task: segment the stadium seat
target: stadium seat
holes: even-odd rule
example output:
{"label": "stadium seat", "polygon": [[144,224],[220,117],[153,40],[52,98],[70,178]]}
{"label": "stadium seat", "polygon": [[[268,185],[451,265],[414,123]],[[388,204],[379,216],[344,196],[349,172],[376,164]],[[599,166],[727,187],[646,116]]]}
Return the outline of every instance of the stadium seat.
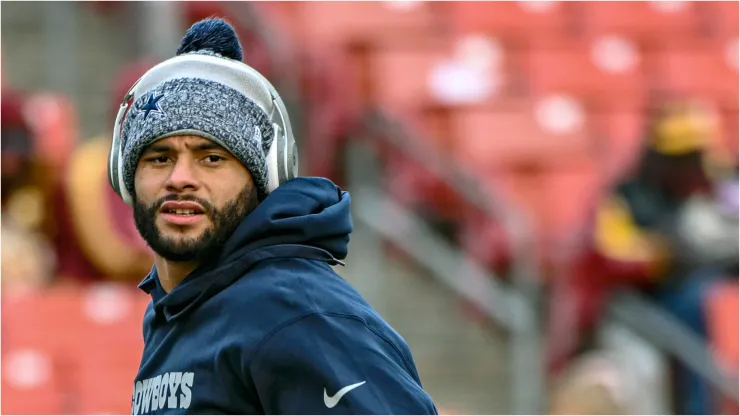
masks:
{"label": "stadium seat", "polygon": [[598,111],[590,114],[591,125],[594,132],[598,156],[601,166],[601,173],[606,181],[613,181],[627,173],[634,167],[639,158],[646,129],[644,112],[635,111],[612,111],[602,112]]}
{"label": "stadium seat", "polygon": [[589,214],[595,205],[599,194],[604,185],[598,161],[585,158],[571,159],[572,165],[562,169],[544,171],[542,182],[542,203],[536,207],[538,214],[541,218],[543,244],[546,249],[545,254],[551,261],[551,257],[557,255],[557,250],[570,242],[570,238],[577,234],[585,228]]}
{"label": "stadium seat", "polygon": [[471,35],[450,39],[431,38],[414,42],[405,41],[403,45],[388,45],[372,53],[370,70],[374,81],[375,102],[394,110],[416,106],[430,102],[438,102],[444,104],[451,104],[489,101],[503,95],[511,94],[517,83],[514,64],[504,49],[495,38]]}
{"label": "stadium seat", "polygon": [[439,48],[400,48],[380,50],[372,54],[371,59],[372,65],[370,69],[373,80],[373,101],[377,104],[384,106],[392,111],[417,106],[432,99],[429,83],[431,72],[436,64],[443,61],[450,53],[444,49],[443,45],[439,45]]}
{"label": "stadium seat", "polygon": [[9,349],[3,352],[2,382],[1,384],[3,393],[2,410],[3,414],[64,414],[72,413],[65,405],[67,398],[63,393],[65,381],[65,377],[58,369],[61,358],[44,350],[31,348],[23,349]]}
{"label": "stadium seat", "polygon": [[514,100],[500,102],[494,106],[463,107],[453,112],[452,125],[454,150],[459,162],[477,171],[484,172],[496,169],[525,166],[563,166],[575,155],[590,153],[591,143],[587,129],[584,111],[576,101],[564,96],[551,96],[534,102]]}
{"label": "stadium seat", "polygon": [[699,23],[695,10],[695,2],[666,1],[611,2],[581,2],[577,4],[579,18],[577,25],[581,33],[590,39],[600,36],[609,35],[627,36],[635,40],[640,46],[652,49],[667,44],[680,44],[698,36],[699,30]]}
{"label": "stadium seat", "polygon": [[503,38],[507,44],[515,48],[527,47],[530,41],[546,39],[560,33],[565,34],[570,28],[570,23],[568,10],[570,6],[567,2],[549,1],[477,2],[462,1],[445,3],[445,7],[450,8],[446,15],[451,17],[453,27],[458,34],[481,33],[492,35]]}
{"label": "stadium seat", "polygon": [[3,394],[2,414],[54,414],[75,413],[76,408],[67,406],[68,380],[64,365],[69,353],[80,340],[73,334],[68,333],[58,320],[67,317],[74,310],[73,303],[68,297],[39,293],[24,294],[20,296],[2,297],[2,390]]}
{"label": "stadium seat", "polygon": [[702,19],[703,32],[707,33],[710,39],[722,41],[729,38],[738,36],[739,24],[739,13],[738,2],[734,1],[703,1],[701,2],[696,2],[694,6],[697,10]]}
{"label": "stadium seat", "polygon": [[[77,324],[82,339],[95,340],[90,349],[78,347],[76,375],[78,383],[77,392],[84,399],[79,402],[79,412],[85,414],[118,414],[130,411],[129,390],[133,392],[133,384],[140,362],[143,345],[142,324],[144,312],[150,298],[136,289],[121,286],[107,285],[91,287],[78,295],[80,309],[84,311],[84,315]],[[105,388],[101,388],[101,374],[105,374]]]}
{"label": "stadium seat", "polygon": [[[544,279],[548,279],[550,268],[560,254],[560,250],[583,228],[602,186],[595,163],[582,158],[578,160],[570,159],[574,166],[532,171],[504,170],[493,172],[479,178],[484,182],[483,186],[489,189],[526,221],[535,233],[532,247],[529,253],[539,266],[545,267]],[[479,261],[496,270],[504,269],[510,260],[509,256],[514,255],[509,237],[503,226],[496,221],[472,210],[466,210],[460,238],[461,244],[469,254]]]}
{"label": "stadium seat", "polygon": [[738,150],[739,140],[738,134],[740,130],[739,116],[737,111],[724,111],[720,114],[723,131],[722,147],[729,151],[733,155],[733,159],[737,159],[739,152]]}
{"label": "stadium seat", "polygon": [[433,33],[438,29],[434,2],[400,1],[353,2],[344,1],[337,2],[318,1],[295,3],[296,11],[301,29],[299,33],[300,38],[294,40],[301,45],[328,46],[346,43],[356,40],[371,40],[375,38],[393,39],[394,37],[416,32]]}
{"label": "stadium seat", "polygon": [[[738,321],[739,312],[738,299],[738,286],[736,277],[715,286],[704,300],[706,314],[708,323],[709,341],[723,367],[736,375],[739,362],[738,329],[740,325]],[[721,400],[722,414],[738,414],[738,404],[728,400]]]}
{"label": "stadium seat", "polygon": [[64,287],[59,289],[40,292],[23,293],[17,296],[2,298],[2,305],[3,347],[22,348],[40,348],[55,354],[68,354],[76,348],[79,339],[73,328],[68,328],[63,324],[66,320],[77,321],[82,317],[75,296],[75,290]]}
{"label": "stadium seat", "polygon": [[60,287],[3,300],[2,307],[3,339],[3,412],[14,413],[59,414],[122,414],[130,412],[130,397],[143,346],[142,331],[142,317],[149,299],[146,295],[136,289],[114,285],[92,285],[87,290],[76,286]]}
{"label": "stadium seat", "polygon": [[528,75],[531,91],[535,97],[550,94],[566,94],[573,95],[582,100],[588,108],[611,109],[639,109],[643,107],[647,99],[644,88],[645,84],[641,54],[635,44],[629,38],[617,37],[601,37],[589,42],[578,41],[564,42],[560,45],[548,45],[525,51],[521,59],[524,69]]}
{"label": "stadium seat", "polygon": [[705,304],[709,325],[709,337],[721,361],[728,366],[728,368],[737,370],[739,361],[738,332],[740,325],[738,322],[738,287],[737,278],[729,279],[727,283],[717,284],[710,292],[705,300]]}
{"label": "stadium seat", "polygon": [[710,48],[708,47],[696,50],[667,50],[654,53],[650,58],[653,62],[651,70],[651,88],[678,97],[686,97],[702,99],[711,102],[725,110],[738,111],[738,71],[737,38],[726,43],[724,47]]}

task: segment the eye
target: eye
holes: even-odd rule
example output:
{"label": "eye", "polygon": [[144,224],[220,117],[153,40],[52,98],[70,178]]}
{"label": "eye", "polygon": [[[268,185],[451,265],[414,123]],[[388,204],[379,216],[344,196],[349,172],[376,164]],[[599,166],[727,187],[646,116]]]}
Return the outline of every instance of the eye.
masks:
{"label": "eye", "polygon": [[169,157],[165,156],[155,156],[146,159],[147,162],[157,165],[158,164],[164,164],[168,162],[169,161]]}
{"label": "eye", "polygon": [[209,155],[204,158],[204,161],[209,164],[218,164],[226,160],[225,158],[219,155],[213,154],[214,155]]}

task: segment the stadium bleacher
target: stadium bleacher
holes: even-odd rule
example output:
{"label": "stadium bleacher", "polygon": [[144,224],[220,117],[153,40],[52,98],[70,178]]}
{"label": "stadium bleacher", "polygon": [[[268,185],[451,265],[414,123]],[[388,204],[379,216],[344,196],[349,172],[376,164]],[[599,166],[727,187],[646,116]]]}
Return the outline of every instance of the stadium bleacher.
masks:
{"label": "stadium bleacher", "polygon": [[[715,147],[736,162],[738,154],[738,2],[568,2],[546,1],[481,2],[420,2],[416,1],[320,2],[255,2],[250,6],[290,43],[296,57],[305,134],[302,145],[307,174],[330,177],[341,184],[343,148],[366,110],[378,108],[391,114],[454,162],[474,172],[482,187],[490,187],[532,217],[537,229],[535,254],[547,280],[561,246],[582,228],[600,194],[633,167],[641,152],[646,126],[652,111],[664,100],[699,98],[715,109],[722,134]],[[3,300],[3,413],[129,413],[115,394],[128,390],[139,360],[140,339],[118,338],[119,333],[139,333],[146,298],[115,286],[92,292],[69,288]],[[389,151],[384,156],[388,191],[405,205],[454,224],[452,239],[473,257],[495,270],[505,270],[511,249],[499,223],[480,214],[425,168]],[[77,133],[69,103],[55,97],[43,96],[32,102],[38,136],[45,141],[49,159],[61,164]],[[710,341],[728,367],[737,368],[737,333],[723,331],[728,327],[737,328],[737,285],[719,290],[707,304],[711,325]],[[238,19],[232,19],[241,36],[252,44],[249,64],[269,75],[276,72],[264,47]],[[185,2],[186,24],[214,14],[229,16],[231,10],[218,2]],[[79,350],[79,339],[96,339],[89,349]],[[70,393],[87,398],[77,404],[67,401]],[[106,397],[95,386],[109,382]],[[738,404],[728,404],[723,410],[732,411]],[[115,303],[126,310],[110,310]]]}

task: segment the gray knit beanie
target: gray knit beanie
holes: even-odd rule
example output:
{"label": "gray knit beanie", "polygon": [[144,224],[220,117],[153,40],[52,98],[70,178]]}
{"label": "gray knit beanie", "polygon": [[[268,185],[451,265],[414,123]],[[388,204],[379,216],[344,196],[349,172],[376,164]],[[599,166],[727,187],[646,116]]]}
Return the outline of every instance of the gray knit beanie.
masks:
{"label": "gray knit beanie", "polygon": [[[266,157],[273,138],[273,127],[269,116],[249,97],[230,87],[215,81],[193,77],[170,79],[136,97],[123,123],[121,133],[124,183],[129,193],[134,196],[134,173],[139,159],[146,148],[155,141],[168,137],[183,135],[196,135],[212,140],[233,154],[248,169],[254,180],[260,200],[266,198],[268,183]],[[191,54],[208,55],[221,59],[242,61],[242,53],[239,41],[232,27],[222,19],[211,18],[196,23],[186,32],[176,55]]]}

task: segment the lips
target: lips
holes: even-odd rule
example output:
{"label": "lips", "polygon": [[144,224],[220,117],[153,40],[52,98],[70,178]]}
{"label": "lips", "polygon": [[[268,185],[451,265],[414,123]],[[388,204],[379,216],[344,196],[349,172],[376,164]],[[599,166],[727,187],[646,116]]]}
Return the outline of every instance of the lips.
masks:
{"label": "lips", "polygon": [[160,211],[162,213],[168,214],[183,215],[192,215],[203,214],[205,211],[201,205],[194,202],[186,201],[170,201],[165,203],[161,206]]}
{"label": "lips", "polygon": [[163,204],[160,209],[160,213],[163,219],[168,223],[180,226],[193,224],[199,221],[204,217],[205,209],[199,204],[189,201],[170,201]]}

